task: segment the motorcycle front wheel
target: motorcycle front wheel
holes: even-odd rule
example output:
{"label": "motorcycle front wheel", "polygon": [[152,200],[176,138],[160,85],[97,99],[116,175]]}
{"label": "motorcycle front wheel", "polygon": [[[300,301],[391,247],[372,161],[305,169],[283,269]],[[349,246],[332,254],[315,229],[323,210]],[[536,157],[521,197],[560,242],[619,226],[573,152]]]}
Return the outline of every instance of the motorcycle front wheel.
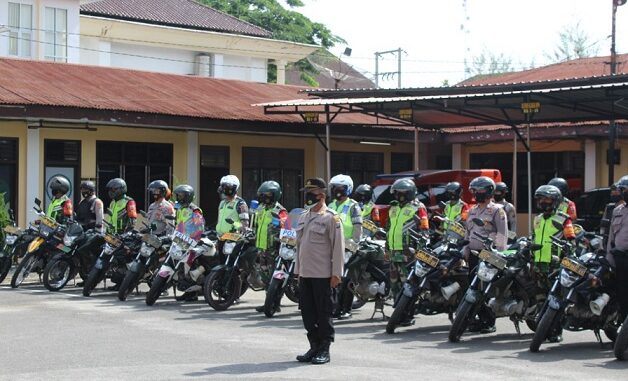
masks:
{"label": "motorcycle front wheel", "polygon": [[287,298],[294,303],[298,304],[299,302],[299,293],[298,278],[294,276],[291,276],[286,285],[285,288],[284,292]]}
{"label": "motorcycle front wheel", "polygon": [[89,297],[94,288],[102,281],[105,275],[106,271],[105,269],[98,269],[94,267],[90,272],[87,279],[84,283],[83,290],[83,296]]}
{"label": "motorcycle front wheel", "polygon": [[75,275],[75,271],[73,262],[66,258],[56,258],[48,263],[44,271],[43,278],[44,287],[50,291],[58,291],[64,288],[67,284]]}
{"label": "motorcycle front wheel", "polygon": [[127,271],[118,291],[118,299],[125,302],[128,296],[138,285],[141,277],[140,272],[134,271]]}
{"label": "motorcycle front wheel", "polygon": [[460,305],[456,312],[455,318],[449,332],[449,338],[448,336],[450,342],[459,342],[462,335],[466,329],[470,321],[473,317],[472,312],[474,305],[466,300],[463,300]]}
{"label": "motorcycle front wheel", "polygon": [[276,307],[278,307],[280,303],[281,298],[279,298],[280,293],[282,292],[281,285],[283,282],[282,280],[273,278],[271,280],[267,290],[266,289],[266,294],[264,306],[264,314],[269,318],[273,317],[276,311]]}
{"label": "motorcycle front wheel", "polygon": [[624,321],[619,332],[615,341],[614,347],[614,351],[615,357],[619,360],[624,361],[628,356],[628,316]]}
{"label": "motorcycle front wheel", "polygon": [[541,318],[539,322],[532,340],[530,344],[529,351],[535,353],[539,351],[541,345],[548,337],[554,321],[558,312],[558,311],[552,308],[547,308]]}
{"label": "motorcycle front wheel", "polygon": [[8,253],[5,253],[5,257],[4,255],[0,260],[0,284],[4,281],[8,274],[11,268],[12,264],[12,255]]}
{"label": "motorcycle front wheel", "polygon": [[11,280],[11,287],[15,288],[19,287],[28,276],[32,270],[37,261],[37,259],[34,253],[27,253],[24,257],[20,263],[18,264],[14,273]]}
{"label": "motorcycle front wheel", "polygon": [[[393,334],[395,330],[401,322],[406,317],[408,313],[413,313],[414,305],[411,300],[408,296],[402,294],[396,305],[394,310],[388,321],[386,328],[386,333]],[[410,311],[407,310],[410,308]]]}
{"label": "motorcycle front wheel", "polygon": [[203,288],[205,300],[211,307],[218,311],[222,311],[229,308],[241,294],[241,290],[242,282],[239,276],[235,276],[229,280],[226,271],[222,270],[217,271],[212,271],[205,279]]}
{"label": "motorcycle front wheel", "polygon": [[152,306],[166,289],[168,285],[167,284],[167,278],[156,275],[153,279],[151,283],[150,289],[146,295],[145,301],[148,306]]}

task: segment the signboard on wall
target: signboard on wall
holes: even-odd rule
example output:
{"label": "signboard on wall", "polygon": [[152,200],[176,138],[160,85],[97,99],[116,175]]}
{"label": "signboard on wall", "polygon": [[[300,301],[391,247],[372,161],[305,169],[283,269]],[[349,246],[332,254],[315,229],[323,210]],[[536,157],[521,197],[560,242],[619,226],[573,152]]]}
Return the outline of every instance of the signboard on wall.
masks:
{"label": "signboard on wall", "polygon": [[69,181],[70,185],[70,189],[67,195],[72,200],[73,196],[75,173],[75,168],[71,167],[46,167],[45,172],[44,208],[45,211],[50,202],[53,196],[52,196],[50,188],[50,180],[55,176],[60,176],[64,177]]}

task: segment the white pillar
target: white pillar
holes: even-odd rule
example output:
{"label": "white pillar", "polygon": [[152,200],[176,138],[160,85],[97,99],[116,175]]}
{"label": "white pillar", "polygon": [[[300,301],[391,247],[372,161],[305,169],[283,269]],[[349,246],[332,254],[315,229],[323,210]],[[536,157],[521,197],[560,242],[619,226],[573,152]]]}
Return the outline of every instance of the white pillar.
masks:
{"label": "white pillar", "polygon": [[419,144],[420,146],[419,138],[418,127],[415,126],[414,135],[414,170],[417,171],[419,170],[419,157],[420,151]]}
{"label": "white pillar", "polygon": [[584,181],[584,191],[592,189],[596,187],[596,179],[597,175],[596,170],[597,165],[596,152],[596,142],[591,139],[585,139],[585,158]]}
{"label": "white pillar", "polygon": [[34,204],[34,199],[38,198],[44,201],[40,195],[41,188],[41,178],[40,167],[41,163],[40,156],[40,138],[39,129],[27,129],[27,148],[26,179],[26,221],[29,222],[35,220],[35,215],[30,212]]}
{"label": "white pillar", "polygon": [[284,60],[276,60],[277,72],[277,84],[285,84],[286,82],[286,68],[287,62]]}
{"label": "white pillar", "polygon": [[111,42],[107,41],[99,40],[97,45],[98,47],[98,66],[110,67],[112,58],[111,49]]}
{"label": "white pillar", "polygon": [[225,78],[225,74],[224,59],[224,55],[220,54],[214,54],[213,57],[213,77],[218,78]]}
{"label": "white pillar", "polygon": [[462,153],[461,144],[452,144],[452,169],[457,170],[463,169],[462,168]]}
{"label": "white pillar", "polygon": [[199,188],[199,176],[200,158],[200,154],[198,132],[194,131],[187,131],[187,184],[193,187],[196,191],[196,203],[200,205],[200,193],[198,192]]}

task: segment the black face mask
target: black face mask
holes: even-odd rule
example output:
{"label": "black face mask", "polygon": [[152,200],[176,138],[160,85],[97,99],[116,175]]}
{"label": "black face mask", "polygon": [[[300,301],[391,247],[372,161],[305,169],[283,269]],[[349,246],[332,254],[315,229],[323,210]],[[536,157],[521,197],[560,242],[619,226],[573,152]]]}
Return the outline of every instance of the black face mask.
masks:
{"label": "black face mask", "polygon": [[537,204],[537,208],[542,212],[545,213],[549,213],[553,212],[553,203],[542,202],[538,202]]}
{"label": "black face mask", "polygon": [[485,193],[475,193],[474,196],[477,202],[481,203],[486,201],[488,198],[488,193],[484,192]]}
{"label": "black face mask", "polygon": [[500,202],[505,199],[503,194],[494,194],[494,197],[495,201]]}
{"label": "black face mask", "polygon": [[455,193],[448,192],[448,196],[449,200],[453,201],[457,201],[459,200],[459,196]]}
{"label": "black face mask", "polygon": [[395,193],[394,197],[398,202],[402,204],[406,202],[407,200],[407,198],[405,194],[401,193]]}
{"label": "black face mask", "polygon": [[91,197],[92,193],[89,191],[85,191],[87,192],[81,192],[81,194],[83,198],[87,198]]}
{"label": "black face mask", "polygon": [[272,205],[274,203],[272,198],[267,196],[266,196],[262,198],[262,203],[268,206]]}
{"label": "black face mask", "polygon": [[313,193],[309,192],[305,194],[305,205],[307,209],[307,207],[311,207],[313,206],[319,202],[319,198],[317,197],[320,195]]}
{"label": "black face mask", "polygon": [[611,194],[610,197],[610,201],[614,203],[616,203],[622,200],[622,195],[620,194]]}

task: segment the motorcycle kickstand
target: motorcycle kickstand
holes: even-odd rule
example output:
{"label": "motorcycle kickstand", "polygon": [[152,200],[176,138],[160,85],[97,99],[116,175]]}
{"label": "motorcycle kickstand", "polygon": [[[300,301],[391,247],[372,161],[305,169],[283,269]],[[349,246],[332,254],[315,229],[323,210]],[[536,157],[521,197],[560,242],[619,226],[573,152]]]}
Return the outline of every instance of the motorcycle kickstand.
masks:
{"label": "motorcycle kickstand", "polygon": [[602,338],[600,334],[600,330],[599,329],[595,329],[594,332],[595,336],[599,343],[600,343],[601,347],[603,347],[603,342]]}
{"label": "motorcycle kickstand", "polygon": [[386,321],[390,318],[385,314],[384,309],[384,299],[380,299],[375,300],[375,304],[373,313],[370,319],[371,320],[373,320],[377,312],[381,312],[382,314],[382,320]]}
{"label": "motorcycle kickstand", "polygon": [[107,287],[107,279],[105,276],[104,281],[104,288],[106,291]]}
{"label": "motorcycle kickstand", "polygon": [[517,333],[520,338],[521,336],[521,334],[519,322],[518,320],[513,320],[513,323],[515,327]]}

